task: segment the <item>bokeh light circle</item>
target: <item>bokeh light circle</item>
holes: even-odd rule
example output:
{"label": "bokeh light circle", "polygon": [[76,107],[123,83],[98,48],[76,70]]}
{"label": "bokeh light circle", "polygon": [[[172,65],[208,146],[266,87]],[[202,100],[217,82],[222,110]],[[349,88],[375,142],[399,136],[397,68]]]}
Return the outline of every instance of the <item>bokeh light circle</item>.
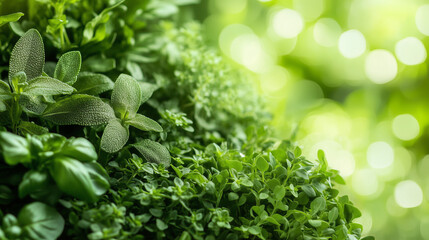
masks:
{"label": "bokeh light circle", "polygon": [[396,60],[392,53],[386,50],[381,49],[377,49],[370,52],[365,60],[365,72],[368,78],[373,82],[377,84],[384,84],[391,81],[397,76],[398,68]]}
{"label": "bokeh light circle", "polygon": [[415,20],[416,25],[419,31],[423,34],[429,36],[429,4],[426,4],[419,7],[416,13]]}
{"label": "bokeh light circle", "polygon": [[419,123],[415,117],[409,114],[402,114],[395,117],[392,124],[392,129],[395,136],[400,139],[406,141],[411,140],[415,138],[419,135],[420,129]]}
{"label": "bokeh light circle", "polygon": [[355,172],[352,177],[352,186],[355,192],[360,195],[363,196],[368,196],[373,195],[377,192],[379,183],[374,171],[373,171],[369,169],[362,169]]}
{"label": "bokeh light circle", "polygon": [[342,33],[339,39],[338,46],[340,52],[344,57],[349,58],[356,58],[360,56],[365,52],[366,48],[366,42],[365,38],[361,32],[357,30],[353,29]]}
{"label": "bokeh light circle", "polygon": [[290,9],[282,9],[275,13],[272,18],[272,26],[275,33],[281,37],[286,38],[293,38],[297,36],[300,34],[304,27],[304,22],[302,16],[297,11]]}
{"label": "bokeh light circle", "polygon": [[331,47],[336,45],[338,41],[339,36],[341,32],[341,28],[340,26],[334,19],[330,18],[322,18],[317,21],[313,29],[313,35],[316,42],[320,45],[326,47]]}
{"label": "bokeh light circle", "polygon": [[367,161],[369,165],[373,168],[378,169],[386,168],[392,165],[392,164],[394,160],[394,152],[392,148],[388,143],[379,141],[381,142],[375,142],[370,145],[367,150]]}
{"label": "bokeh light circle", "polygon": [[418,207],[423,201],[423,193],[421,187],[415,182],[411,180],[406,180],[399,183],[395,186],[395,200],[400,207],[405,208],[411,208]]}
{"label": "bokeh light circle", "polygon": [[418,39],[414,37],[408,37],[403,39],[398,42],[397,43],[395,47],[395,53],[399,61],[407,65],[415,65],[423,63],[426,59],[427,57],[427,53],[425,47],[422,42]]}

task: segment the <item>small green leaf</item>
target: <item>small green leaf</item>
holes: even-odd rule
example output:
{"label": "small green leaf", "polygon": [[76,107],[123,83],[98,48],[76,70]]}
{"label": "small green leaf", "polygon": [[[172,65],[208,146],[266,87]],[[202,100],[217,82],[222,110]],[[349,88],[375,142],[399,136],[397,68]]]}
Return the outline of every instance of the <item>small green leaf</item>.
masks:
{"label": "small green leaf", "polygon": [[159,86],[154,84],[139,81],[138,83],[139,83],[142,93],[141,105],[142,104],[145,102],[152,96],[153,92],[159,88]]}
{"label": "small green leaf", "polygon": [[159,230],[164,231],[164,230],[168,229],[168,225],[164,223],[161,219],[156,219],[156,226],[157,226]]}
{"label": "small green leaf", "polygon": [[18,189],[20,199],[21,198],[23,198],[28,195],[39,191],[42,191],[48,186],[49,182],[49,177],[48,173],[34,170],[29,170],[23,177]]}
{"label": "small green leaf", "polygon": [[78,93],[92,95],[98,95],[102,93],[113,89],[114,83],[111,79],[106,76],[102,74],[99,74],[87,72],[81,72],[78,76],[77,80],[73,85],[73,87],[77,89]]}
{"label": "small green leaf", "polygon": [[33,114],[39,115],[43,113],[47,107],[47,104],[43,102],[43,96],[22,95],[21,95],[21,97],[19,99],[19,103],[25,112]]}
{"label": "small green leaf", "polygon": [[94,146],[87,139],[83,138],[79,137],[81,138],[72,138],[68,139],[62,148],[60,154],[66,156],[74,158],[80,161],[85,162],[93,161],[97,160],[97,154]]}
{"label": "small green leaf", "polygon": [[32,80],[28,81],[28,85],[23,89],[23,93],[29,95],[52,95],[67,94],[71,94],[75,89],[69,85],[58,80],[53,78],[44,76],[40,76],[40,77],[35,78]]}
{"label": "small green leaf", "polygon": [[130,76],[125,74],[121,74],[117,79],[114,86],[111,98],[111,104],[114,109],[121,117],[121,119],[125,119],[126,117],[133,118],[138,110],[141,104],[141,91],[140,86],[136,80]]}
{"label": "small green leaf", "polygon": [[82,64],[82,70],[84,71],[97,72],[107,72],[112,70],[116,68],[116,63],[115,59],[111,58],[104,58],[98,55],[96,55],[85,59]]}
{"label": "small green leaf", "polygon": [[262,172],[264,172],[268,170],[269,166],[268,162],[262,157],[258,157],[256,160],[256,167]]}
{"label": "small green leaf", "polygon": [[10,165],[15,165],[19,163],[27,163],[31,162],[31,155],[29,149],[28,143],[26,139],[20,136],[7,132],[0,132],[0,145],[2,149],[3,157],[6,163]]}
{"label": "small green leaf", "polygon": [[0,27],[10,22],[15,22],[19,20],[24,14],[20,12],[16,12],[18,13],[14,13],[6,15],[0,16]]}
{"label": "small green leaf", "polygon": [[303,185],[301,186],[302,190],[306,193],[308,197],[314,197],[316,196],[316,192],[314,190],[312,186],[307,184],[308,185]]}
{"label": "small green leaf", "polygon": [[15,45],[12,51],[10,60],[9,71],[9,81],[11,81],[12,76],[21,71],[25,72],[26,76],[30,80],[37,77],[42,75],[43,72],[45,56],[43,43],[42,38],[37,30],[33,29],[30,29],[21,37]]}
{"label": "small green leaf", "polygon": [[281,200],[285,197],[286,191],[285,193],[285,188],[281,185],[277,185],[274,189],[274,198],[279,201],[280,200]]}
{"label": "small green leaf", "polygon": [[90,126],[104,124],[108,122],[115,117],[113,110],[109,105],[103,102],[100,98],[88,95],[80,94],[76,94],[58,101],[54,104],[50,105],[43,114],[42,117],[55,123],[59,125],[75,125]]}
{"label": "small green leaf", "polygon": [[10,86],[5,82],[1,80],[0,81],[0,100],[6,100],[11,98],[12,97],[11,92]]}
{"label": "small green leaf", "polygon": [[18,127],[21,131],[21,132],[25,134],[38,135],[44,134],[49,132],[50,131],[46,128],[38,125],[32,122],[22,121],[21,121]]}
{"label": "small green leaf", "polygon": [[335,207],[331,209],[328,214],[328,221],[331,223],[335,221],[338,217],[338,209],[339,208]]}
{"label": "small green leaf", "polygon": [[322,220],[315,220],[311,219],[307,221],[309,222],[309,224],[314,227],[317,228],[319,228],[322,224]]}
{"label": "small green leaf", "polygon": [[79,51],[71,51],[62,55],[59,60],[56,66],[54,74],[54,78],[55,78],[61,81],[70,85],[72,85],[76,82],[81,66],[81,55]]}
{"label": "small green leaf", "polygon": [[159,164],[165,164],[163,165],[167,167],[170,165],[171,157],[169,152],[164,146],[157,142],[152,141],[148,139],[144,139],[144,140],[134,144],[133,145],[144,157],[147,161],[152,162]]}
{"label": "small green leaf", "polygon": [[18,215],[18,219],[19,225],[22,229],[22,237],[30,239],[39,240],[48,240],[57,239],[61,234],[64,228],[64,220],[62,216],[53,208],[43,203],[39,202],[34,202],[27,205],[21,209]]}
{"label": "small green leaf", "polygon": [[257,235],[261,233],[261,228],[257,226],[252,226],[248,229],[249,233],[250,233],[254,235]]}
{"label": "small green leaf", "polygon": [[323,211],[326,207],[326,200],[322,197],[317,197],[311,202],[310,207],[312,211],[313,214],[315,214],[319,212],[319,211]]}
{"label": "small green leaf", "polygon": [[163,130],[161,126],[155,121],[140,114],[136,114],[135,117],[127,120],[126,123],[130,125],[143,131],[149,131],[162,132]]}
{"label": "small green leaf", "polygon": [[119,120],[115,118],[110,121],[109,122],[104,130],[101,140],[100,147],[105,151],[109,153],[111,153],[119,151],[125,145],[128,140],[129,136],[129,132],[128,128],[124,127]]}

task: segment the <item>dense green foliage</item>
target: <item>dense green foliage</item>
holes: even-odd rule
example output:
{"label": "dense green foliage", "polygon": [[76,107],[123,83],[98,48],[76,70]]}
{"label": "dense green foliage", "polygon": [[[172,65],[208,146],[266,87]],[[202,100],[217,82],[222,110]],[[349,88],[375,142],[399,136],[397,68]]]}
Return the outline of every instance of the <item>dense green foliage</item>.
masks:
{"label": "dense green foliage", "polygon": [[232,69],[216,52],[204,44],[197,22],[178,26],[189,16],[185,5],[195,2],[187,0],[165,1],[54,1],[29,1],[22,21],[16,22],[22,14],[8,15],[0,18],[0,24],[11,22],[1,28],[2,76],[8,73],[6,81],[0,81],[0,104],[2,128],[0,135],[1,156],[0,167],[0,214],[1,220],[0,239],[182,239],[360,239],[362,227],[352,221],[361,215],[345,195],[341,197],[333,184],[343,182],[337,171],[328,169],[323,151],[319,152],[318,161],[308,161],[292,143],[273,139],[261,103],[243,74]]}

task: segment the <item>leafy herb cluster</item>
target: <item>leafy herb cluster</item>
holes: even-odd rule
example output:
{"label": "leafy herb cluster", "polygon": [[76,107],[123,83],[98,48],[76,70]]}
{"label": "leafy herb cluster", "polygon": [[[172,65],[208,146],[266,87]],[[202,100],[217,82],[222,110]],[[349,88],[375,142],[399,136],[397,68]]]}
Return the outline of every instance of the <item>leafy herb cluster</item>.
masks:
{"label": "leafy herb cluster", "polygon": [[[270,128],[260,100],[253,92],[243,73],[238,73],[225,62],[223,58],[205,44],[197,22],[177,27],[189,14],[193,0],[104,1],[100,0],[39,0],[27,2],[28,12],[0,16],[0,27],[7,30],[0,37],[0,74],[6,81],[0,81],[0,173],[4,176],[0,181],[0,239],[232,239],[361,239],[362,226],[352,221],[361,215],[345,195],[341,197],[333,184],[343,182],[337,171],[328,169],[324,153],[320,151],[317,163],[301,157],[301,149],[286,141],[278,141],[270,137]],[[7,9],[10,3],[0,0],[1,9]]]}

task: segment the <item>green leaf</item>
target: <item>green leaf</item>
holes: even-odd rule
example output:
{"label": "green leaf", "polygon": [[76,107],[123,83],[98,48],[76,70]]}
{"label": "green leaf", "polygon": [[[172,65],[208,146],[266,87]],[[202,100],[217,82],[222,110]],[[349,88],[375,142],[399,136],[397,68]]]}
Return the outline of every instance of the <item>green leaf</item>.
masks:
{"label": "green leaf", "polygon": [[15,165],[19,163],[27,163],[31,162],[31,155],[29,149],[28,143],[26,139],[20,136],[7,132],[0,132],[0,145],[2,149],[3,157],[6,163],[10,165]]}
{"label": "green leaf", "polygon": [[328,221],[331,223],[335,221],[338,217],[338,209],[339,208],[335,207],[331,209],[328,214]]}
{"label": "green leaf", "polygon": [[18,127],[21,131],[21,132],[25,134],[38,135],[44,134],[49,132],[50,131],[46,128],[38,125],[32,122],[25,121],[21,121]]}
{"label": "green leaf", "polygon": [[128,124],[134,127],[144,131],[149,131],[162,132],[163,130],[161,126],[155,121],[140,114],[136,114],[134,118],[131,118],[126,121],[126,124]]}
{"label": "green leaf", "polygon": [[161,219],[156,219],[156,225],[160,231],[164,231],[164,230],[168,229],[168,225],[164,223]]}
{"label": "green leaf", "polygon": [[281,185],[277,185],[274,189],[274,198],[279,201],[280,200],[282,200],[284,198],[286,193],[285,188]]}
{"label": "green leaf", "polygon": [[112,70],[116,68],[116,63],[115,59],[111,58],[104,58],[100,56],[96,55],[85,59],[82,64],[82,70],[86,71],[97,72],[107,72]]}
{"label": "green leaf", "polygon": [[163,164],[166,168],[170,165],[171,157],[169,151],[164,146],[157,142],[148,139],[144,139],[144,140],[134,144],[133,145],[144,157],[147,161],[152,162],[159,164]]}
{"label": "green leaf", "polygon": [[111,104],[114,109],[121,117],[121,119],[126,119],[126,117],[133,118],[138,110],[141,104],[141,91],[140,86],[136,80],[129,75],[121,74],[117,79],[114,86],[111,98]]}
{"label": "green leaf", "polygon": [[10,22],[15,22],[19,20],[24,14],[20,12],[16,12],[18,13],[14,13],[6,15],[0,16],[0,27]]}
{"label": "green leaf", "polygon": [[78,76],[77,80],[73,85],[73,87],[77,89],[78,93],[92,95],[98,95],[102,93],[113,89],[114,83],[111,79],[106,76],[102,74],[99,74],[87,72],[81,72]]}
{"label": "green leaf", "polygon": [[42,39],[38,31],[34,29],[30,29],[20,38],[14,47],[11,54],[9,69],[9,81],[11,81],[12,76],[21,71],[25,72],[26,76],[30,80],[37,77],[42,75],[44,64],[45,55],[44,51],[44,47]]}
{"label": "green leaf", "polygon": [[100,180],[106,177],[104,173],[100,174],[98,173],[99,167],[91,169],[92,165],[86,164],[74,159],[67,157],[62,156],[54,159],[49,167],[50,173],[60,190],[65,193],[72,196],[84,201],[91,203],[97,201],[98,197],[108,189],[101,187]]}
{"label": "green leaf", "polygon": [[360,217],[362,215],[359,209],[350,204],[345,204],[344,207],[344,215],[347,221],[350,222],[354,219]]}
{"label": "green leaf", "polygon": [[76,94],[58,101],[54,104],[50,105],[43,114],[42,117],[55,123],[59,125],[75,125],[90,126],[104,124],[108,122],[115,117],[113,109],[107,104],[103,102],[100,98],[88,95],[80,94]]}
{"label": "green leaf", "polygon": [[315,214],[319,212],[325,210],[326,206],[326,200],[322,197],[317,197],[311,202],[310,207],[312,211],[313,214]]}
{"label": "green leaf", "polygon": [[1,80],[0,81],[0,100],[6,100],[12,98],[11,91],[9,84],[8,84],[5,82]]}
{"label": "green leaf", "polygon": [[20,95],[22,96],[19,99],[19,103],[25,112],[33,114],[39,115],[43,113],[47,107],[47,104],[43,102],[43,100],[42,96]]}
{"label": "green leaf", "polygon": [[18,221],[20,226],[22,230],[22,236],[26,238],[37,240],[48,240],[57,239],[61,234],[64,228],[64,220],[62,216],[53,208],[43,203],[39,202],[34,202],[27,205],[21,209],[18,215]]}
{"label": "green leaf", "polygon": [[28,85],[23,89],[23,93],[27,95],[52,95],[67,94],[71,94],[75,89],[69,85],[58,80],[50,77],[45,76],[42,76],[35,78],[32,80],[28,81]]}
{"label": "green leaf", "polygon": [[68,139],[62,148],[60,154],[66,156],[71,157],[78,160],[82,162],[86,162],[93,161],[97,160],[97,153],[94,146],[87,139],[79,137],[80,138],[72,138]]}
{"label": "green leaf", "polygon": [[119,151],[125,145],[128,140],[129,136],[129,130],[121,124],[120,120],[115,118],[110,121],[104,130],[101,140],[100,147],[105,151],[109,153],[111,153]]}
{"label": "green leaf", "polygon": [[102,195],[110,188],[109,177],[106,171],[101,165],[96,162],[92,161],[94,162],[88,162],[84,163],[84,165],[88,172],[90,176],[93,186],[94,191],[97,196],[101,196]]}
{"label": "green leaf", "polygon": [[256,167],[262,172],[264,172],[268,170],[269,166],[268,162],[262,157],[257,157],[256,162]]}
{"label": "green leaf", "polygon": [[49,180],[49,176],[47,172],[43,172],[35,170],[29,170],[23,177],[18,189],[20,199],[21,198],[23,198],[28,195],[34,193],[42,191],[48,186]]}
{"label": "green leaf", "polygon": [[59,60],[56,66],[54,74],[54,78],[55,78],[70,85],[72,85],[76,82],[81,66],[81,55],[79,51],[71,51],[62,55]]}

